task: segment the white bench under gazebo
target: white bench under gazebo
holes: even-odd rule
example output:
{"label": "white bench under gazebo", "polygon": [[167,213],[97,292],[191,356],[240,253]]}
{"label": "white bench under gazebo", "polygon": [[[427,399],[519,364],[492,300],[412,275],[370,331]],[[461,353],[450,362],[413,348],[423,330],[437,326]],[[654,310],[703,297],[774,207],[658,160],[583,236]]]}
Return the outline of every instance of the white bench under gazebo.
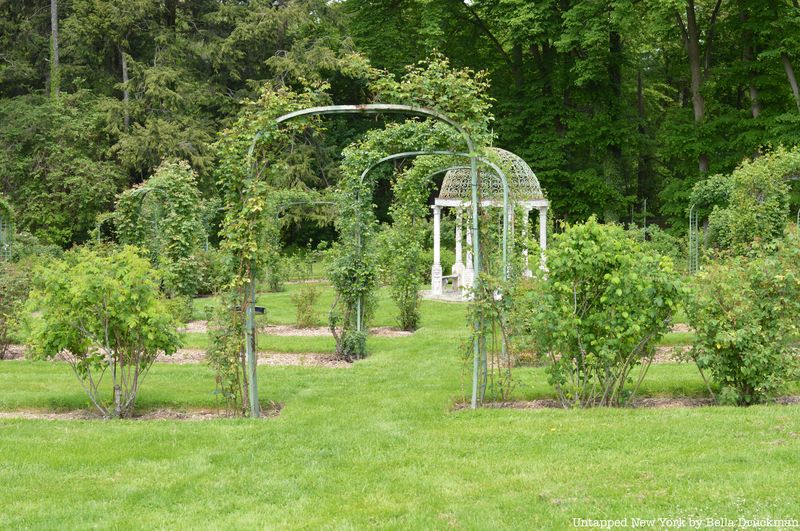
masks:
{"label": "white bench under gazebo", "polygon": [[[474,281],[471,231],[464,229],[463,225],[466,213],[470,212],[471,201],[468,200],[471,188],[470,167],[461,167],[447,170],[440,192],[432,207],[433,215],[434,257],[431,272],[431,296],[440,297],[445,295],[445,284],[452,283],[455,293],[462,298],[467,298]],[[534,173],[528,164],[518,156],[508,151],[498,148],[488,148],[500,161],[500,165],[505,171],[514,205],[521,208],[523,213],[523,236],[527,238],[530,222],[530,214],[532,210],[539,210],[539,244],[542,254],[542,262],[547,243],[547,212],[549,204]],[[443,208],[456,208],[455,249],[455,261],[450,275],[443,275],[441,263],[441,214]],[[503,208],[503,188],[501,178],[491,169],[480,169],[479,173],[481,200],[481,207]],[[528,260],[528,249],[523,249],[526,276],[531,276]],[[464,260],[463,246],[464,234],[466,238],[466,256]]]}

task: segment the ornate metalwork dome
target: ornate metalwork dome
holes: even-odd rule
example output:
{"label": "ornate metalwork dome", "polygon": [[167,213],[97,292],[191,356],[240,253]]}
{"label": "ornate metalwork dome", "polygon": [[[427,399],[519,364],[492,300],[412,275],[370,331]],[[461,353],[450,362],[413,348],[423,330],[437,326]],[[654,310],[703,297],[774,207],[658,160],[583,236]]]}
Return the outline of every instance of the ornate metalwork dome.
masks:
{"label": "ornate metalwork dome", "polygon": [[[512,197],[517,201],[545,199],[539,182],[529,165],[520,157],[506,150],[492,147],[487,150],[499,159],[499,165],[506,173],[509,183],[509,190]],[[449,170],[446,174],[438,198],[443,199],[465,199],[469,197],[471,188],[470,168],[465,166]],[[482,199],[497,200],[502,200],[503,194],[502,182],[499,176],[491,169],[484,168],[479,170],[480,191]]]}

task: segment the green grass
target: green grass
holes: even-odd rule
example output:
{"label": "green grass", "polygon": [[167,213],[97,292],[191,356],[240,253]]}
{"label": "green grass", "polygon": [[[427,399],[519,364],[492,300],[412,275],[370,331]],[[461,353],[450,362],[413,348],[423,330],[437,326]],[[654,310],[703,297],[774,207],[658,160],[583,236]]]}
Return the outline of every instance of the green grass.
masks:
{"label": "green grass", "polygon": [[664,335],[658,343],[660,346],[668,346],[675,347],[673,346],[691,345],[695,337],[694,332],[671,332]]}
{"label": "green grass", "polygon": [[[72,421],[0,420],[0,528],[276,528],[466,528],[569,529],[572,518],[743,517],[800,517],[800,406],[647,410],[506,410],[452,411],[452,404],[463,397],[460,352],[465,333],[465,306],[426,301],[423,306],[423,328],[408,338],[370,338],[371,356],[347,369],[260,367],[261,398],[285,404],[280,417],[266,420],[165,421]],[[87,401],[66,364],[26,362],[0,362],[0,410],[86,408]],[[204,365],[156,365],[142,385],[140,409],[215,407],[212,372]],[[703,383],[689,363],[652,366],[641,391],[647,396],[703,396]],[[518,369],[516,398],[527,399],[552,396],[542,368]],[[328,338],[268,338],[262,335],[260,347],[286,351],[318,351],[330,346]],[[291,322],[293,313],[285,293],[260,296],[275,322]],[[383,298],[376,312],[378,324],[392,325],[392,306]],[[192,335],[186,340],[199,344],[203,338]]]}

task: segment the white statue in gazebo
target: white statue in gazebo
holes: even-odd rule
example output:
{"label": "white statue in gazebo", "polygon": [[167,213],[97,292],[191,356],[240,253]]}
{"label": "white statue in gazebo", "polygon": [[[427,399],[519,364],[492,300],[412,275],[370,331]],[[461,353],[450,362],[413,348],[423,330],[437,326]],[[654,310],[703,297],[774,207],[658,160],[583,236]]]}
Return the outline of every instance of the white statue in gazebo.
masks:
{"label": "white statue in gazebo", "polygon": [[[463,298],[473,286],[474,278],[471,234],[471,230],[466,230],[466,258],[464,262],[462,241],[464,233],[463,224],[466,212],[470,211],[471,203],[468,199],[471,188],[470,167],[460,167],[447,170],[439,194],[432,207],[433,211],[434,254],[431,272],[431,293],[434,297],[443,295],[445,284],[450,281]],[[499,148],[487,148],[501,160],[501,166],[505,171],[513,204],[523,209],[523,237],[527,240],[530,212],[535,208],[539,213],[539,244],[541,251],[542,268],[544,265],[544,253],[547,243],[547,212],[549,204],[534,173],[527,163],[517,155]],[[455,261],[450,275],[443,276],[440,254],[441,232],[441,212],[443,207],[456,208],[455,249]],[[479,171],[481,198],[481,207],[503,207],[503,188],[501,178],[491,169],[486,168]],[[528,262],[528,248],[523,250],[526,277],[531,275]]]}

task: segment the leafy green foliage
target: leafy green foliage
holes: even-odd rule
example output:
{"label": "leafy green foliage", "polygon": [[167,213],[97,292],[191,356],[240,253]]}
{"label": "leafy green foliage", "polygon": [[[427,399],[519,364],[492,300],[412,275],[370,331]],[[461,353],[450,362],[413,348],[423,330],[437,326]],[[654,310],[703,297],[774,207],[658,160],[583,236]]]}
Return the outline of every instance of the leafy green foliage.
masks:
{"label": "leafy green foliage", "polygon": [[392,297],[399,309],[398,324],[403,330],[414,331],[419,325],[420,310],[419,287],[423,283],[432,261],[427,261],[428,253],[423,252],[430,223],[427,218],[428,210],[427,200],[431,193],[433,184],[429,177],[431,172],[441,168],[441,161],[439,157],[424,157],[415,161],[413,165],[398,175],[393,186],[394,200],[391,206],[392,223],[386,232],[380,260],[385,269]]}
{"label": "leafy green foliage", "polygon": [[206,351],[206,361],[215,372],[216,394],[224,400],[229,413],[238,416],[242,416],[246,413],[248,400],[246,372],[244,366],[245,335],[242,333],[245,322],[244,312],[237,305],[242,303],[238,293],[234,291],[226,291],[221,294],[220,301],[213,309],[209,321],[210,348]]}
{"label": "leafy green foliage", "polygon": [[649,224],[645,229],[637,228],[629,231],[631,237],[637,239],[643,240],[642,245],[645,250],[657,255],[668,257],[672,260],[673,264],[677,271],[683,272],[687,269],[688,257],[688,242],[685,234],[680,236],[676,236],[656,225]]}
{"label": "leafy green foliage", "polygon": [[116,192],[125,179],[117,166],[108,157],[103,147],[109,143],[105,129],[106,119],[101,107],[104,100],[84,91],[65,95],[55,103],[36,96],[23,96],[9,100],[0,100],[0,164],[4,169],[3,186],[17,210],[16,223],[18,230],[25,230],[35,235],[44,243],[64,246],[85,241],[94,227],[96,216],[110,207]]}
{"label": "leafy green foliage", "polygon": [[197,267],[197,295],[202,296],[214,295],[221,292],[230,282],[230,272],[229,257],[217,249],[209,248],[209,249],[196,251],[193,256]]}
{"label": "leafy green foliage", "polygon": [[63,251],[60,246],[53,244],[43,244],[37,237],[26,231],[15,233],[11,246],[11,261],[38,260],[46,260],[50,258],[59,258],[63,255]]}
{"label": "leafy green foliage", "polygon": [[[376,221],[372,206],[372,199],[376,184],[381,176],[380,171],[371,171],[362,179],[362,172],[387,155],[405,151],[428,150],[464,151],[464,139],[451,127],[434,120],[408,120],[370,131],[345,149],[342,164],[342,177],[338,199],[340,214],[335,224],[342,237],[331,272],[331,279],[339,296],[337,300],[342,306],[341,314],[333,320],[342,326],[341,336],[346,341],[337,343],[337,350],[342,350],[344,344],[356,344],[346,337],[356,330],[357,321],[366,322],[366,309],[378,275],[378,266],[374,253]],[[369,83],[379,101],[429,107],[453,119],[465,129],[476,143],[488,142],[491,137],[488,127],[491,120],[485,75],[466,69],[453,68],[444,56],[434,53],[430,58],[408,69],[399,80],[385,74],[378,75]],[[404,328],[416,327],[418,319],[418,301],[417,290],[420,283],[427,195],[432,183],[425,181],[427,168],[441,168],[451,160],[438,156],[427,166],[422,165],[398,179],[395,188],[396,197],[391,209],[394,226],[390,231],[389,247],[400,259],[387,266],[390,272],[392,291],[401,311],[400,322]],[[362,314],[358,315],[359,300]],[[362,345],[357,351],[366,352]]]}
{"label": "leafy green foliage", "polygon": [[[172,317],[159,290],[157,274],[135,248],[126,247],[120,250],[96,250],[85,248],[70,252],[63,260],[56,261],[39,271],[34,281],[35,289],[32,297],[42,310],[41,326],[34,332],[33,343],[39,356],[51,359],[62,355],[72,367],[79,381],[93,403],[105,416],[129,417],[133,412],[140,383],[161,351],[169,356],[181,345]],[[102,385],[104,375],[109,374],[106,387],[111,387],[111,398]]]}
{"label": "leafy green foliage", "polygon": [[24,304],[28,297],[31,282],[30,263],[22,263],[0,260],[0,360],[4,359],[9,345],[12,341],[12,334],[16,331]]}
{"label": "leafy green foliage", "polygon": [[754,258],[738,257],[710,264],[701,271],[692,282],[692,294],[686,307],[690,325],[695,329],[696,337],[691,354],[701,371],[708,370],[712,379],[721,389],[717,398],[722,403],[748,405],[765,401],[774,396],[789,379],[798,377],[798,348],[793,343],[798,332],[798,316],[800,312],[800,241],[796,229],[792,229],[785,240],[779,242],[777,252]]}
{"label": "leafy green foliage", "polygon": [[[745,160],[729,177],[727,205],[716,207],[709,216],[709,230],[718,246],[738,253],[746,251],[754,241],[769,243],[781,237],[788,219],[790,186],[788,179],[800,176],[800,148],[788,150],[781,147],[774,151],[763,155],[753,160]],[[721,184],[716,186],[724,191],[725,185]],[[724,196],[722,191],[717,195]]]}
{"label": "leafy green foliage", "polygon": [[[551,364],[548,368],[549,379],[564,406],[619,406],[629,402],[637,390],[651,362],[656,342],[669,328],[673,314],[682,295],[682,289],[670,259],[650,252],[618,226],[599,224],[593,217],[584,224],[571,226],[556,236],[547,253],[548,271],[521,289],[516,306],[517,326],[537,345],[540,355],[549,357]],[[640,369],[636,382],[631,381],[631,372],[636,366]]]}
{"label": "leafy green foliage", "polygon": [[314,134],[315,126],[304,123],[291,122],[280,129],[274,120],[280,115],[326,101],[324,86],[307,87],[303,93],[297,93],[284,87],[276,89],[266,86],[258,99],[245,105],[238,119],[222,133],[215,147],[219,161],[215,173],[225,209],[220,250],[230,257],[226,302],[228,306],[218,311],[219,322],[207,357],[217,372],[217,385],[232,412],[245,412],[247,407],[244,340],[242,332],[245,321],[244,312],[249,302],[249,288],[261,272],[269,270],[279,256],[279,225],[276,220],[285,201],[307,196],[302,185],[286,180],[294,166],[285,161],[286,154],[294,142],[294,135]]}
{"label": "leafy green foliage", "polygon": [[313,283],[303,282],[298,291],[292,294],[290,298],[296,309],[296,318],[297,326],[301,328],[309,328],[318,326],[319,320],[314,307],[320,296],[320,288]]}
{"label": "leafy green foliage", "polygon": [[197,185],[196,175],[187,163],[182,161],[166,161],[160,165],[152,177],[139,185],[122,193],[118,199],[114,215],[119,239],[124,244],[137,245],[148,249],[152,262],[162,270],[167,293],[171,295],[192,296],[196,294],[199,280],[197,262],[194,255],[206,238],[205,227],[202,220],[201,198]]}
{"label": "leafy green foliage", "polygon": [[482,403],[488,400],[508,401],[515,386],[512,369],[518,359],[515,352],[517,343],[512,340],[512,323],[508,320],[514,311],[519,284],[515,281],[503,281],[482,273],[472,291],[472,299],[469,306],[468,322],[480,323],[480,327],[474,327],[469,341],[464,343],[464,356],[465,376],[469,373],[474,379],[475,343],[481,344],[486,350],[485,358],[478,358],[478,387],[477,402]]}

